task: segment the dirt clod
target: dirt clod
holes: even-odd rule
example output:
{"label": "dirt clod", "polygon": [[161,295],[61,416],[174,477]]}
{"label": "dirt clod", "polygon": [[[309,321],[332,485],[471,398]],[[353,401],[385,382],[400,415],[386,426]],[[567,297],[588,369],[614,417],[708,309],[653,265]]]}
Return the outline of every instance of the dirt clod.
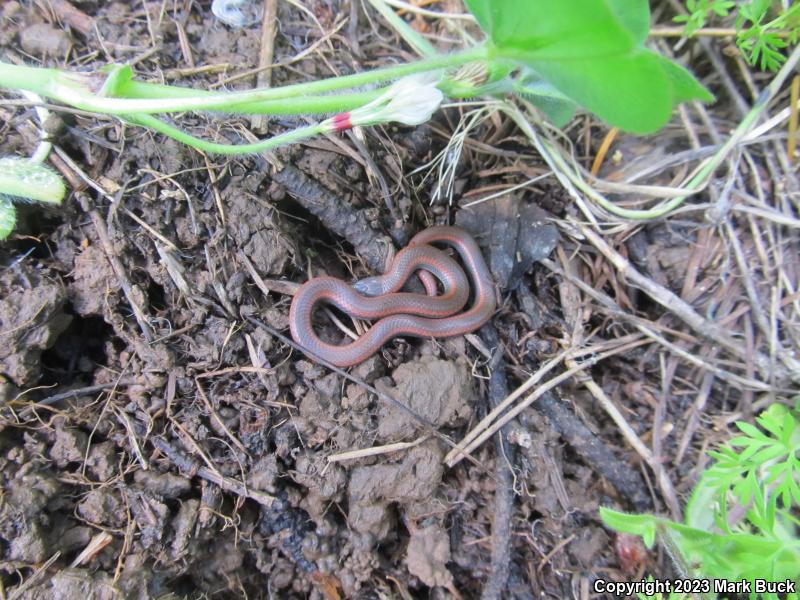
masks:
{"label": "dirt clod", "polygon": [[[384,386],[397,400],[436,426],[451,427],[462,424],[472,415],[475,391],[468,366],[465,362],[436,359],[422,359],[400,365],[392,374],[394,387]],[[378,435],[381,440],[392,441],[409,437],[419,430],[420,425],[411,415],[391,404],[382,404],[379,413]]]}
{"label": "dirt clod", "polygon": [[113,271],[104,253],[98,246],[90,245],[83,249],[75,258],[73,280],[68,288],[69,297],[73,307],[77,313],[84,316],[102,314],[104,307],[108,305],[107,291],[116,288]]}
{"label": "dirt clod", "polygon": [[161,496],[165,498],[177,498],[188,491],[191,485],[187,478],[169,473],[155,473],[151,471],[137,471],[134,476],[134,480],[141,488],[144,492]]}
{"label": "dirt clod", "polygon": [[410,573],[418,578],[429,587],[443,586],[448,588],[453,582],[453,577],[446,565],[451,560],[450,549],[450,542],[448,534],[438,525],[432,525],[413,530],[408,545],[406,553],[406,560]]}
{"label": "dirt clod", "polygon": [[30,385],[36,382],[41,372],[40,357],[43,350],[52,347],[58,337],[69,325],[71,317],[64,313],[66,297],[63,287],[45,275],[43,271],[26,262],[13,269],[4,270],[0,276],[0,331],[3,335],[0,347],[0,371],[9,377],[19,386]]}
{"label": "dirt clod", "polygon": [[61,426],[56,428],[55,441],[50,450],[50,456],[59,467],[65,467],[68,463],[82,461],[85,455],[88,438],[86,434],[78,430],[65,428]]}
{"label": "dirt clod", "polygon": [[104,525],[112,527],[120,527],[124,525],[126,520],[124,503],[116,492],[106,489],[101,488],[90,491],[78,505],[77,510],[79,515],[84,519],[90,523],[98,525]]}
{"label": "dirt clod", "polygon": [[443,453],[437,441],[430,440],[410,450],[400,462],[357,467],[351,472],[348,488],[349,509],[348,522],[357,531],[370,534],[379,540],[387,536],[394,522],[394,516],[390,506],[396,504],[401,514],[404,507],[411,507],[416,503],[425,500],[434,493],[441,480],[443,469],[442,463]]}
{"label": "dirt clod", "polygon": [[2,470],[3,488],[5,492],[4,501],[0,505],[0,538],[7,546],[6,559],[33,563],[45,560],[50,546],[49,534],[51,527],[49,516],[44,510],[50,501],[55,498],[61,489],[59,483],[52,477],[41,471],[36,470],[38,461],[34,461],[29,457],[19,457],[25,460],[28,465],[17,470],[7,463]]}
{"label": "dirt clod", "polygon": [[39,57],[54,57],[58,58],[63,57],[67,54],[71,45],[71,41],[69,35],[61,29],[57,29],[46,23],[37,23],[26,27],[20,34],[20,44],[23,50],[29,54]]}

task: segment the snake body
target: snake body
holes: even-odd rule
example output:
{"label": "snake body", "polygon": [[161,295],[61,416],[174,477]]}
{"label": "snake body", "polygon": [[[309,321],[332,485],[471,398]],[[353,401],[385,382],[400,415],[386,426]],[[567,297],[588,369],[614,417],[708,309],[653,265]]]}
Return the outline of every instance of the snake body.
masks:
{"label": "snake body", "polygon": [[[457,227],[443,226],[426,229],[416,235],[405,249],[399,252],[384,275],[361,280],[352,286],[341,280],[327,276],[313,278],[300,287],[292,301],[289,321],[291,333],[295,341],[313,354],[335,365],[342,367],[359,364],[375,353],[389,340],[398,336],[431,337],[452,337],[473,331],[485,323],[494,312],[496,305],[492,278],[477,244],[468,233]],[[379,319],[366,333],[351,343],[340,345],[326,343],[315,333],[312,322],[313,313],[320,303],[329,303],[347,314],[366,319]],[[429,295],[399,292],[409,277],[417,271],[430,273],[441,282],[443,293],[437,295],[428,275],[423,280]],[[453,246],[470,275],[474,298],[472,305],[466,311],[456,314],[465,304],[469,295],[469,284],[460,265],[434,246],[433,242]]]}

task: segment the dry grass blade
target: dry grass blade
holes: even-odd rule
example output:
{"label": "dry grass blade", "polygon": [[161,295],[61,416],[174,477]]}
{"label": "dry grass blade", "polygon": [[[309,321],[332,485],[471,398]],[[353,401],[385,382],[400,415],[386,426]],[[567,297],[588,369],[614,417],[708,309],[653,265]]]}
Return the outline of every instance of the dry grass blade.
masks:
{"label": "dry grass blade", "polygon": [[608,152],[608,151],[619,133],[619,128],[613,127],[605,136],[598,150],[590,170],[591,176],[597,176]]}
{"label": "dry grass blade", "polygon": [[[743,359],[749,358],[740,341],[733,338],[725,328],[704,318],[682,299],[668,289],[642,274],[632,266],[628,260],[616,251],[599,235],[590,228],[572,219],[570,225],[604,255],[625,279],[646,293],[668,311],[682,320],[700,335],[724,347],[734,355]],[[769,357],[757,351],[752,358],[765,380],[775,380],[783,385],[800,381],[800,363],[788,354],[780,356],[784,366],[774,365]]]}
{"label": "dry grass blade", "polygon": [[[538,386],[535,391],[526,397],[507,412],[491,420],[492,424],[484,423],[488,418],[484,420],[468,434],[469,442],[462,441],[448,453],[444,460],[448,467],[453,467],[470,454],[506,424],[515,418],[545,393],[555,388],[579,373],[597,364],[610,357],[630,349],[630,345],[625,345],[620,347],[594,356],[589,358]],[[520,395],[516,391],[511,394],[516,398]],[[508,406],[507,399],[500,405]],[[642,343],[636,342],[633,347]],[[555,364],[547,369],[551,370]],[[569,354],[565,353],[564,358]]]}
{"label": "dry grass blade", "polygon": [[792,80],[790,98],[790,116],[787,145],[787,155],[793,164],[795,160],[795,154],[797,143],[798,117],[798,102],[800,99],[800,75],[796,75]]}
{"label": "dry grass blade", "polygon": [[550,260],[545,260],[541,263],[553,272],[563,276],[579,288],[585,294],[599,303],[599,309],[606,312],[613,317],[632,324],[643,334],[684,359],[689,363],[710,372],[727,381],[732,385],[760,391],[767,391],[772,389],[770,385],[752,378],[739,376],[734,373],[725,370],[695,355],[676,344],[669,341],[657,332],[657,327],[641,318],[626,312],[608,296],[595,289],[590,285],[566,272]]}
{"label": "dry grass blade", "polygon": [[423,436],[412,442],[401,442],[357,450],[342,452],[329,455],[327,459],[329,463],[340,462],[352,460],[356,460],[361,458],[382,455],[409,449],[417,446],[429,438],[429,436]]}
{"label": "dry grass blade", "polygon": [[90,560],[113,540],[113,538],[108,532],[100,532],[92,537],[89,543],[79,555],[75,557],[70,566],[72,568],[79,566]]}
{"label": "dry grass blade", "polygon": [[545,375],[551,371],[561,363],[569,352],[568,350],[564,350],[559,355],[548,361],[544,364],[520,386],[506,398],[501,402],[469,432],[445,458],[444,461],[449,464],[450,460],[462,451],[471,442],[477,437],[511,405],[531,388],[540,382]]}

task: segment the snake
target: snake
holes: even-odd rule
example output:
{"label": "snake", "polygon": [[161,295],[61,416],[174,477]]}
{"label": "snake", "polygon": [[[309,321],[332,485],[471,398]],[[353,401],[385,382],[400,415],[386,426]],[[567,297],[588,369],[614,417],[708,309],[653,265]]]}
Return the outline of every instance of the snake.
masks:
{"label": "snake", "polygon": [[[359,364],[377,352],[390,339],[400,336],[446,338],[460,335],[476,330],[490,319],[496,308],[494,285],[489,269],[474,238],[461,228],[453,226],[438,226],[423,230],[412,238],[405,249],[398,252],[383,275],[362,279],[351,285],[340,279],[324,276],[311,278],[298,289],[291,303],[289,319],[290,331],[295,342],[313,355],[339,367],[347,367]],[[330,304],[346,314],[365,319],[378,319],[365,333],[350,343],[338,345],[325,342],[315,333],[312,321],[313,314],[320,304]],[[470,275],[473,295],[472,306],[460,313],[469,298],[470,285],[463,270],[455,260],[433,245],[437,243],[451,246],[457,253]],[[413,274],[418,272],[428,295],[399,291]],[[441,283],[442,293],[438,293],[437,279]]]}

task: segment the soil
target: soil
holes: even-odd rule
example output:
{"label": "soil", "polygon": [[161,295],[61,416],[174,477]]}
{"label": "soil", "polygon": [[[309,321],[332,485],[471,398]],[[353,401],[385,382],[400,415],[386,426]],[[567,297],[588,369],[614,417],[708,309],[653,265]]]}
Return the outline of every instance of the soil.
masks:
{"label": "soil", "polygon": [[[532,177],[547,170],[510,126],[483,125],[458,165],[452,205],[443,197],[431,205],[435,178],[411,173],[443,149],[460,113],[449,108],[421,128],[389,127],[366,132],[366,138],[322,138],[280,150],[270,157],[207,157],[146,130],[70,111],[60,112],[55,142],[72,164],[55,155],[52,164],[68,177],[71,193],[61,209],[21,206],[18,229],[0,251],[0,597],[54,600],[177,598],[479,598],[492,573],[496,519],[509,524],[510,548],[503,598],[589,598],[591,581],[671,574],[669,561],[602,527],[599,506],[670,513],[637,454],[578,381],[568,381],[502,431],[502,441],[486,443],[452,469],[444,464],[449,439],[460,439],[492,408],[489,358],[505,348],[505,384],[513,390],[559,350],[575,323],[562,305],[561,280],[536,264],[564,242],[549,217],[578,214],[568,193],[552,179],[471,209],[463,208],[477,186]],[[349,279],[374,274],[391,245],[434,223],[456,223],[479,234],[498,284],[501,306],[493,322],[501,341],[487,344],[485,335],[447,340],[397,340],[352,371],[358,383],[315,363],[248,317],[286,334],[292,287],[321,272]],[[231,77],[257,67],[261,24],[236,29],[215,20],[207,2],[10,2],[2,3],[1,60],[91,70],[110,62],[131,62],[140,79],[202,88],[249,89],[255,76]],[[321,1],[279,4],[274,62],[289,66],[272,70],[272,85],[363,70],[409,54],[363,3]],[[591,373],[643,439],[652,440],[661,364],[658,353],[638,349],[608,361]],[[646,226],[618,242],[634,263],[667,289],[681,291],[699,228],[693,223]],[[36,143],[27,126],[33,109],[0,101],[0,154],[29,155]],[[586,269],[630,311],[657,319],[663,313],[634,289],[623,289],[596,256],[587,252]],[[238,117],[179,115],[180,126],[205,138],[235,141],[250,121]],[[333,210],[353,210],[359,216],[339,233],[297,197],[304,194],[332,194]],[[691,490],[701,449],[716,433],[688,447],[684,461],[666,465],[681,495]],[[678,428],[690,418],[692,399],[676,393],[660,419]],[[598,315],[589,322],[596,336],[622,335],[623,324]],[[386,452],[330,462],[342,452],[386,446]],[[740,393],[726,387],[715,406],[739,407]],[[509,513],[494,503],[498,485],[514,500]],[[270,135],[300,122],[280,117],[269,123]],[[345,15],[353,20],[329,40],[321,40]],[[292,63],[293,57],[318,41],[323,49]],[[274,160],[297,170],[275,174]],[[682,374],[693,381],[703,375],[687,367]],[[388,208],[378,177],[392,196]],[[663,442],[674,452],[676,436]]]}

